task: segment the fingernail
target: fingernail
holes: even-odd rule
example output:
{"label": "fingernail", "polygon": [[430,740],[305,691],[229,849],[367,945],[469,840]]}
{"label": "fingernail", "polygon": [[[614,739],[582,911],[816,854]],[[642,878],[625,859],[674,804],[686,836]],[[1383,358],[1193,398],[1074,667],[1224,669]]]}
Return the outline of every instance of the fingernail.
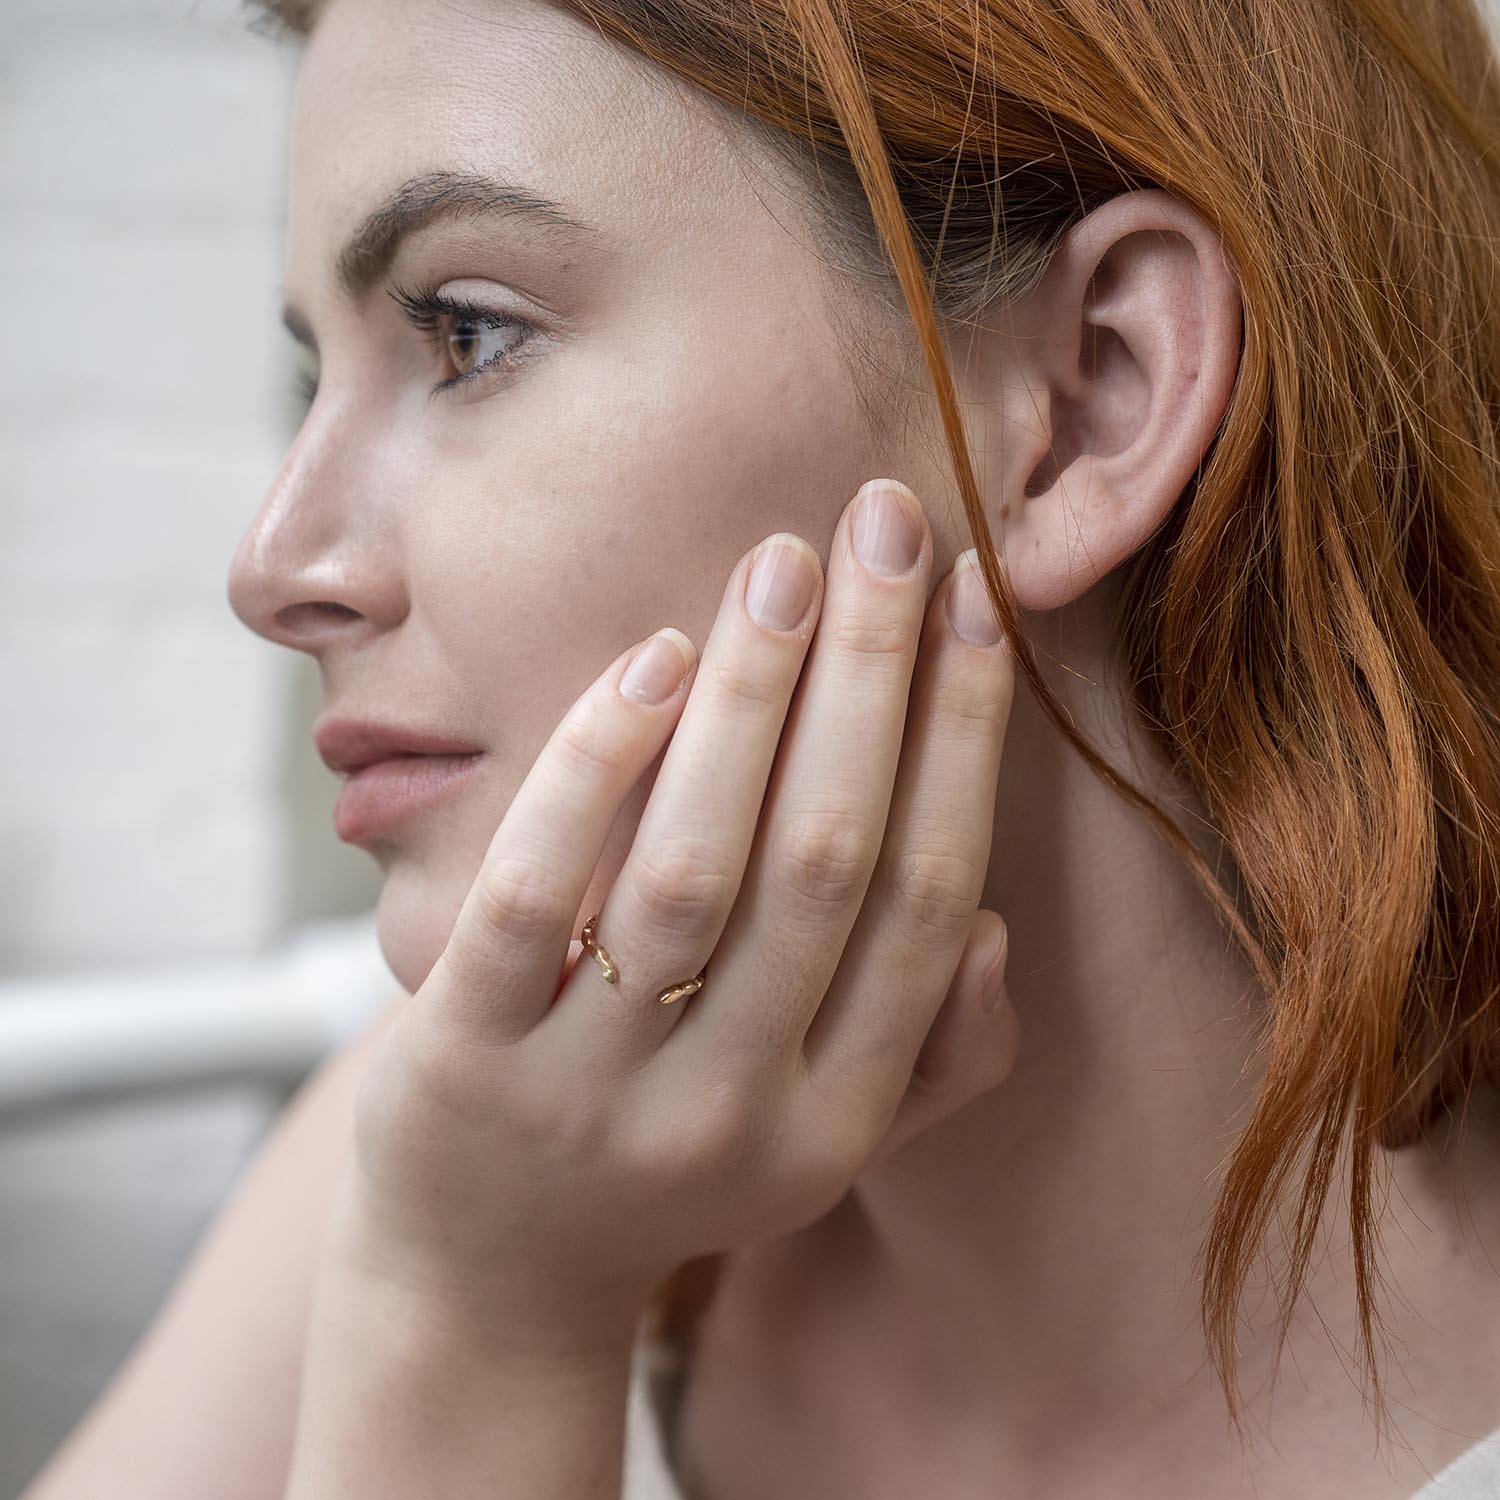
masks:
{"label": "fingernail", "polygon": [[971,644],[983,647],[995,646],[1000,640],[1002,635],[978,565],[977,549],[971,548],[960,555],[954,566],[954,574],[947,600],[947,610],[950,623],[958,635]]}
{"label": "fingernail", "polygon": [[922,542],[921,524],[908,508],[910,504],[895,485],[883,480],[874,480],[862,487],[855,509],[852,539],[854,553],[865,566],[884,576],[899,576],[910,570],[917,560]]}
{"label": "fingernail", "polygon": [[984,976],[981,985],[981,1009],[986,1013],[992,1013],[998,1005],[1005,987],[1006,960],[1008,945],[1008,940],[1002,947]]}
{"label": "fingernail", "polygon": [[[637,651],[620,681],[619,691],[625,697],[644,704],[656,705],[664,702],[683,681],[692,664],[689,653],[696,654],[689,639],[678,631],[668,628],[648,639]],[[686,651],[679,642],[686,644]]]}
{"label": "fingernail", "polygon": [[747,611],[756,622],[769,629],[784,631],[792,629],[801,621],[812,599],[817,580],[818,559],[806,542],[790,533],[777,533],[762,543],[758,549],[747,584],[745,602]]}

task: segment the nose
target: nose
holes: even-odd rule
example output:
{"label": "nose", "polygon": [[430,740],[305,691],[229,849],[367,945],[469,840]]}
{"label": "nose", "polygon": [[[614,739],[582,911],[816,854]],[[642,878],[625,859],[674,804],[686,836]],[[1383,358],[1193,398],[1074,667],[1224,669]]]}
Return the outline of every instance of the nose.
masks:
{"label": "nose", "polygon": [[[378,489],[369,483],[377,466],[370,447],[326,425],[316,429],[310,419],[291,446],[257,513],[239,541],[230,565],[226,587],[230,606],[243,623],[268,640],[321,657],[338,641],[354,642],[397,625],[408,609],[393,531],[378,515]],[[365,453],[364,463],[350,456]]]}

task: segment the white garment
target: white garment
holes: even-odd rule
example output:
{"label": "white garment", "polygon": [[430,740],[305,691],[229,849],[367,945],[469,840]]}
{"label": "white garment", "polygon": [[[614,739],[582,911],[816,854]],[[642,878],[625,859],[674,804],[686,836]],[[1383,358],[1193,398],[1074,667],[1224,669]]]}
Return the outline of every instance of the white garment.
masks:
{"label": "white garment", "polygon": [[1410,1500],[1500,1500],[1500,1428],[1462,1453],[1413,1496]]}
{"label": "white garment", "polygon": [[[644,1337],[639,1337],[634,1348],[627,1409],[622,1500],[685,1500],[667,1462],[661,1416],[654,1402],[651,1387],[652,1373],[661,1368],[662,1354]],[[1425,1494],[1420,1500],[1431,1500]]]}
{"label": "white garment", "polygon": [[[667,1462],[661,1418],[652,1393],[652,1375],[675,1368],[672,1360],[642,1338],[635,1345],[629,1393],[622,1500],[685,1500]],[[1500,1500],[1500,1429],[1495,1430],[1456,1458],[1413,1495],[1409,1500]]]}

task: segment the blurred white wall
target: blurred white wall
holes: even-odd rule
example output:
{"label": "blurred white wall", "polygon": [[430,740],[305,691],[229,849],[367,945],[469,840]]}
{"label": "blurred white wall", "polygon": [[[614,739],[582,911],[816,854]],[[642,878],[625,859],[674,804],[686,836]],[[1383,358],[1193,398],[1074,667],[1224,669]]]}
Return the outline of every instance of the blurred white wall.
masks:
{"label": "blurred white wall", "polygon": [[286,117],[296,52],[250,32],[238,0],[4,0],[0,15],[0,712],[0,975],[256,951],[305,917],[356,911],[374,902],[377,873],[367,855],[337,842],[328,819],[336,785],[307,740],[319,693],[311,661],[253,636],[227,607],[227,563],[290,439],[295,364],[279,319]]}
{"label": "blurred white wall", "polygon": [[[238,0],[0,0],[0,1029],[5,1098],[75,1073],[56,1108],[0,1112],[0,1496],[15,1495],[86,1411],[136,1343],[274,1119],[295,1076],[336,1033],[324,1001],[369,955],[351,947],[339,974],[302,983],[278,957],[311,919],[368,910],[379,888],[373,861],[335,838],[329,817],[337,784],[309,743],[320,691],[312,662],[252,635],[231,612],[225,594],[228,562],[292,435],[296,357],[279,321],[286,125],[296,50],[249,31]],[[90,1093],[110,1073],[148,1079],[155,1071],[186,1082],[119,1097]]]}

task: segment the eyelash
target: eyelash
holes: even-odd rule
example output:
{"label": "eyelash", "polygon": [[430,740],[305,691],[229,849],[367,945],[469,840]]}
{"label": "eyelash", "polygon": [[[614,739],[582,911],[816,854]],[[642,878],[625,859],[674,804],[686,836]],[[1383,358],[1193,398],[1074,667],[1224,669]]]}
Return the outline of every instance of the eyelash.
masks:
{"label": "eyelash", "polygon": [[[521,319],[444,295],[431,285],[413,289],[394,287],[388,293],[400,306],[408,322],[426,335],[438,356],[444,356],[447,346],[447,335],[438,328],[439,320],[445,317],[492,330],[506,328],[522,330],[522,336],[507,350],[494,356],[472,370],[440,382],[432,389],[433,396],[481,376],[487,371],[513,358],[535,333],[533,325]],[[303,403],[310,405],[317,393],[318,383],[315,377],[302,370],[296,380]]]}
{"label": "eyelash", "polygon": [[408,322],[427,335],[436,353],[445,356],[448,335],[439,330],[439,320],[446,317],[458,323],[470,323],[480,328],[522,330],[522,336],[507,350],[490,358],[474,369],[440,382],[433,389],[433,396],[463,384],[512,359],[535,333],[533,326],[521,319],[442,294],[433,286],[427,285],[412,289],[395,286],[388,293],[400,306]]}

